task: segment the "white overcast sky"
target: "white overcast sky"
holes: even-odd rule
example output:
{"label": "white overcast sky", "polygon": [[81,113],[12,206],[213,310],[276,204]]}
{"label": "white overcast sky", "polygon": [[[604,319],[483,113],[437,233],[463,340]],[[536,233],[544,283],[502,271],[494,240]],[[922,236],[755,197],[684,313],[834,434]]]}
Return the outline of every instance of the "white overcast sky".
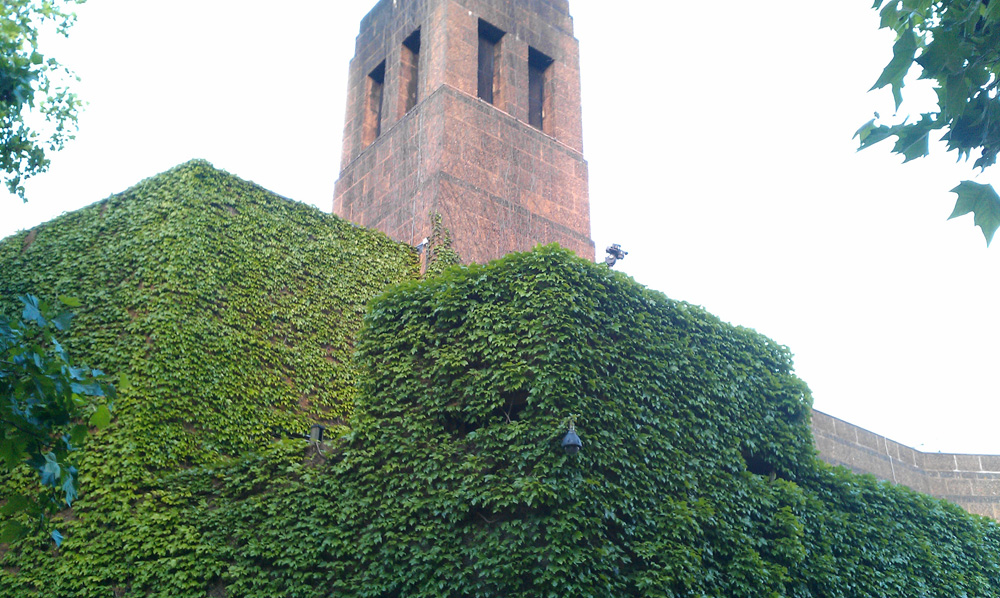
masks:
{"label": "white overcast sky", "polygon": [[[880,146],[858,154],[851,134],[876,111],[893,113],[889,91],[866,93],[891,55],[892,35],[879,31],[871,2],[821,2],[813,0],[691,2],[570,0],[582,57],[585,155],[589,162],[593,236],[599,250],[616,241],[631,253],[619,267],[645,285],[704,307],[729,322],[753,328],[792,348],[798,374],[809,383],[818,409],[925,451],[1000,453],[1000,397],[997,302],[1000,297],[1000,247],[989,250],[970,216],[947,222],[954,201],[948,190],[963,179],[1000,183],[996,168],[980,176],[939,149],[935,158],[906,163]],[[76,141],[54,157],[51,172],[29,181],[27,206],[12,197],[0,198],[0,236],[99,200],[184,161],[198,157],[280,194],[330,211],[339,162],[347,70],[360,20],[375,0],[92,0],[78,9],[80,17],[68,40],[45,41],[48,50],[83,77],[76,89],[88,103]]]}

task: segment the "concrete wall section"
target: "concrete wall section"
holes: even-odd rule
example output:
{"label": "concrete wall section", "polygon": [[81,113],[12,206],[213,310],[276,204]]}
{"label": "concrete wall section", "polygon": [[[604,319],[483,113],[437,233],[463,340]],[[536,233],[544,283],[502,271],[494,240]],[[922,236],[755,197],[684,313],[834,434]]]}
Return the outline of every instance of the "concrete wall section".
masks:
{"label": "concrete wall section", "polygon": [[1000,456],[935,453],[921,452],[819,411],[812,411],[812,426],[815,442],[821,459],[830,464],[843,466],[857,473],[871,474],[880,479],[907,486],[911,489],[953,502],[970,512],[1000,520]]}

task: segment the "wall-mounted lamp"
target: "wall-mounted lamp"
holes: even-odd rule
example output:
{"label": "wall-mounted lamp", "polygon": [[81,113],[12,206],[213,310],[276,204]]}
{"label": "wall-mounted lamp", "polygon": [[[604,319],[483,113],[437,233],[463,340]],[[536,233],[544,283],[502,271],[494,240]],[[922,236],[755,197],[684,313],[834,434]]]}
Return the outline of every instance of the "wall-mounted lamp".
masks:
{"label": "wall-mounted lamp", "polygon": [[309,440],[313,443],[318,443],[323,441],[324,435],[325,427],[319,424],[313,424],[310,429]]}
{"label": "wall-mounted lamp", "polygon": [[575,416],[569,417],[568,430],[566,434],[562,440],[561,445],[568,455],[574,455],[578,453],[582,446],[582,442],[575,430]]}

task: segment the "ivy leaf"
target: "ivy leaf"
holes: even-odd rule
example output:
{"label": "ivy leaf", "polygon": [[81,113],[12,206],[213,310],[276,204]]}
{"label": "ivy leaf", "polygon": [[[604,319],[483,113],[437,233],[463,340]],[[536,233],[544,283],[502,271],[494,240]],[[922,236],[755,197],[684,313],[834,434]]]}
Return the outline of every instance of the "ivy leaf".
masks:
{"label": "ivy leaf", "polygon": [[110,423],[111,417],[110,411],[106,405],[100,405],[90,419],[90,424],[100,429],[105,427]]}
{"label": "ivy leaf", "polygon": [[950,191],[958,195],[955,207],[949,219],[974,212],[974,223],[981,228],[988,246],[1000,224],[1000,197],[990,184],[979,184],[972,181],[964,181]]}
{"label": "ivy leaf", "polygon": [[10,543],[22,538],[27,534],[28,528],[19,522],[14,520],[9,520],[0,526],[0,543]]}
{"label": "ivy leaf", "polygon": [[120,392],[128,392],[131,388],[131,383],[130,379],[127,374],[123,373],[119,375],[119,380],[117,386],[117,390]]}
{"label": "ivy leaf", "polygon": [[8,516],[28,508],[30,501],[27,496],[20,494],[9,496],[6,503],[3,507],[0,507],[0,516]]}
{"label": "ivy leaf", "polygon": [[80,307],[82,304],[80,300],[74,297],[66,295],[60,295],[59,300],[65,305],[69,307],[76,308]]}

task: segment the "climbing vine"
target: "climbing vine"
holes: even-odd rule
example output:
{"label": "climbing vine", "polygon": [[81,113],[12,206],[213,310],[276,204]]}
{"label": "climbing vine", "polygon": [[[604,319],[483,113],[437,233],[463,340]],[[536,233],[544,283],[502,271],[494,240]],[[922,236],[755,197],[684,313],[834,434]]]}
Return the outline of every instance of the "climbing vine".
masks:
{"label": "climbing vine", "polygon": [[[221,463],[270,446],[276,436],[305,433],[315,420],[342,431],[355,403],[357,367],[353,365],[354,338],[369,299],[388,286],[418,274],[410,248],[304,205],[287,200],[196,160],[146,180],[125,192],[0,241],[0,310],[11,316],[21,312],[17,295],[72,296],[79,300],[71,336],[61,340],[73,358],[118,377],[127,374],[132,387],[117,398],[112,424],[92,434],[80,458],[80,500],[50,523],[66,537],[61,550],[85,558],[90,575],[82,587],[93,587],[95,575],[116,585],[128,576],[132,537],[102,531],[102,523],[123,522],[149,509],[161,476],[207,464]],[[14,496],[31,477],[20,471],[0,479],[0,497]],[[0,573],[0,587],[18,587],[24,578],[9,579],[9,569]],[[154,518],[170,528],[171,516],[165,511]],[[53,561],[52,566],[69,567],[72,558]]]}
{"label": "climbing vine", "polygon": [[[1000,532],[995,522],[966,514],[956,506],[817,462],[809,426],[808,387],[793,375],[789,351],[751,330],[727,325],[703,310],[642,287],[624,275],[551,246],[415,281],[413,253],[381,236],[272,196],[197,162],[148,181],[103,207],[49,225],[66,236],[40,231],[31,243],[24,234],[0,243],[0,273],[29,272],[32,284],[77,287],[79,277],[40,262],[56,245],[89,255],[93,247],[110,247],[104,269],[89,265],[114,310],[82,312],[80,349],[129,371],[133,390],[120,396],[115,420],[86,451],[94,469],[65,525],[66,540],[58,551],[41,535],[10,545],[0,557],[0,586],[11,596],[443,597],[630,596],[838,597],[992,596],[1000,585]],[[311,417],[345,424],[325,446],[269,435],[274,425],[301,431]],[[99,217],[130,209],[138,219],[163,206],[147,227],[99,225]],[[560,445],[570,420],[583,443],[579,454],[568,455]],[[336,342],[345,342],[357,355],[325,359]],[[360,321],[361,302],[379,293]]]}
{"label": "climbing vine", "polygon": [[425,270],[425,276],[434,276],[440,274],[449,267],[461,263],[461,258],[457,251],[453,249],[451,235],[449,229],[444,226],[441,214],[433,211],[430,215],[432,223],[432,234],[428,241],[427,252],[427,264]]}

